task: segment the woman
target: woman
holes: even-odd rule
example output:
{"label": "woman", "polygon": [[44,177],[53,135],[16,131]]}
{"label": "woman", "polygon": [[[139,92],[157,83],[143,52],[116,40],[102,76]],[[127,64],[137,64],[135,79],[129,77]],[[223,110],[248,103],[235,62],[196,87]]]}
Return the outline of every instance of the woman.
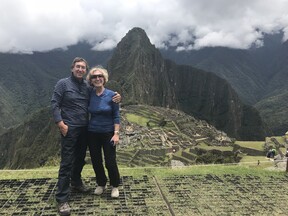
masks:
{"label": "woman", "polygon": [[89,83],[94,87],[90,97],[90,103],[88,109],[90,115],[90,119],[88,127],[89,135],[89,140],[88,144],[93,167],[96,177],[97,186],[94,192],[95,194],[99,195],[103,193],[106,187],[107,179],[103,165],[102,154],[102,149],[103,149],[105,161],[105,165],[108,171],[109,180],[112,187],[111,196],[113,198],[119,197],[119,192],[118,188],[120,181],[120,176],[116,160],[116,146],[119,142],[119,128],[120,130],[119,104],[112,101],[112,98],[116,93],[104,87],[108,80],[108,71],[101,67],[93,67],[90,71],[86,78]]}

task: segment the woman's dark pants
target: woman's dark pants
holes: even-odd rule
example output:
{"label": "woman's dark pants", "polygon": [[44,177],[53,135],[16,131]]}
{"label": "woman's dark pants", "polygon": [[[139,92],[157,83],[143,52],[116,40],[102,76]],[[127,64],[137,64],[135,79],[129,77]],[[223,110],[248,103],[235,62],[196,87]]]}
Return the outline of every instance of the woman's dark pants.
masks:
{"label": "woman's dark pants", "polygon": [[110,141],[113,136],[114,132],[106,133],[99,133],[89,132],[89,140],[88,142],[91,159],[96,176],[96,181],[99,187],[100,186],[105,186],[107,182],[107,178],[105,172],[103,164],[102,153],[102,148],[103,150],[105,162],[105,166],[107,169],[110,182],[110,185],[114,187],[118,187],[120,182],[120,176],[116,160],[116,146],[113,146],[111,142]]}

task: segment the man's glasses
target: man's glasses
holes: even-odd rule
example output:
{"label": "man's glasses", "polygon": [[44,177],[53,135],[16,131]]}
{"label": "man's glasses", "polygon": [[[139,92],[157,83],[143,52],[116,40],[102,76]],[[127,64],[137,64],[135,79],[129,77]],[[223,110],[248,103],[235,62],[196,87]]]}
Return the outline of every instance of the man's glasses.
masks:
{"label": "man's glasses", "polygon": [[105,77],[102,75],[92,75],[91,74],[90,79],[103,78]]}

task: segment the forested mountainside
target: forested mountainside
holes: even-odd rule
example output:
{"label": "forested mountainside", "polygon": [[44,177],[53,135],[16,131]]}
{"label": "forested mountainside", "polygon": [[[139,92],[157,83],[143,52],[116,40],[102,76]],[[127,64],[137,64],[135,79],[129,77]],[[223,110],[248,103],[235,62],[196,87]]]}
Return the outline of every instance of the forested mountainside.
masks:
{"label": "forested mountainside", "polygon": [[253,47],[247,50],[243,50],[218,47],[205,48],[200,50],[196,50],[176,52],[173,48],[166,50],[160,50],[164,57],[173,60],[178,64],[184,64],[215,73],[216,74],[229,82],[239,95],[243,102],[253,105],[259,111],[262,118],[275,134],[281,135],[287,131],[288,119],[282,116],[287,116],[288,112],[287,105],[283,104],[283,99],[288,97],[288,85],[287,81],[288,73],[288,41],[282,42],[283,33],[264,36],[264,45],[261,47]]}

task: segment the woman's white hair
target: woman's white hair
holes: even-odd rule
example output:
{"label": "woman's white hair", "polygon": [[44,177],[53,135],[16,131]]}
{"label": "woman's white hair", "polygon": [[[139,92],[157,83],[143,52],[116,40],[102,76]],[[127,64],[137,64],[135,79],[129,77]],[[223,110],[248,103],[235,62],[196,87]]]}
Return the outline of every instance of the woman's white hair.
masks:
{"label": "woman's white hair", "polygon": [[108,76],[109,78],[108,71],[106,69],[101,66],[96,66],[92,68],[91,68],[87,76],[86,75],[86,79],[90,85],[91,83],[91,76],[92,76],[94,72],[98,71],[101,72],[104,77],[104,83],[105,85],[108,81]]}

